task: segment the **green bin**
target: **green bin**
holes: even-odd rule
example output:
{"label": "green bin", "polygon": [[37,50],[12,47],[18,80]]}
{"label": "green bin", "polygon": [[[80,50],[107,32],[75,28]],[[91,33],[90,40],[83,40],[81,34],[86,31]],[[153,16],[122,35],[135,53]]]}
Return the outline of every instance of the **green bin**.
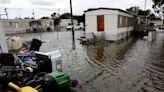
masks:
{"label": "green bin", "polygon": [[68,74],[67,73],[55,71],[55,72],[50,73],[47,75],[52,77],[50,78],[52,78],[57,82],[58,86],[58,88],[62,90],[69,89],[70,89],[70,78]]}

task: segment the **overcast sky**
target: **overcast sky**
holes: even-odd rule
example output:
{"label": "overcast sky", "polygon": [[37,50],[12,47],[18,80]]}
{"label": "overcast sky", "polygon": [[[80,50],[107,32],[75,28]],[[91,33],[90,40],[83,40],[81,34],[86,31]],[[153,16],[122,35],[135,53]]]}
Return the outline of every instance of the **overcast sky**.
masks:
{"label": "overcast sky", "polygon": [[[49,16],[54,12],[60,12],[60,14],[64,13],[65,12],[69,12],[69,0],[0,0],[0,14],[4,13],[4,8],[8,8],[8,10],[9,18],[22,17],[22,18],[27,17],[32,17],[32,9],[33,11],[34,9],[36,18],[39,18],[43,16]],[[142,9],[144,9],[144,4],[145,0],[72,0],[73,4],[73,14],[75,15],[79,15],[83,14],[83,11],[88,9],[89,8],[107,7],[110,8],[120,8],[124,10],[132,6],[138,6]],[[147,9],[151,9],[153,2],[152,4],[152,0],[147,0]],[[1,18],[5,18],[4,16]]]}

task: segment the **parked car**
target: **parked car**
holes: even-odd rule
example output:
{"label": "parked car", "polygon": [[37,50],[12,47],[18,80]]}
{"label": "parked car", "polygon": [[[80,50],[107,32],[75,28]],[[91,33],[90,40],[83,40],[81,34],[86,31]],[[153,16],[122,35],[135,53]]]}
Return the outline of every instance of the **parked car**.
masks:
{"label": "parked car", "polygon": [[[83,29],[83,26],[79,25],[74,25],[74,29],[76,30],[80,30]],[[66,30],[71,30],[72,29],[72,25],[68,25],[66,28]]]}
{"label": "parked car", "polygon": [[72,29],[72,25],[68,25],[66,28],[66,30],[71,30]]}

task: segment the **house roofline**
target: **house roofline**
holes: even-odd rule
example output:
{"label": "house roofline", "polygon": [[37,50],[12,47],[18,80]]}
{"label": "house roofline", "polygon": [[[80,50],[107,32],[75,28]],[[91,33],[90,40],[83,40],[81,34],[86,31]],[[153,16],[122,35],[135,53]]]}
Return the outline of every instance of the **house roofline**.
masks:
{"label": "house roofline", "polygon": [[88,10],[84,11],[84,13],[97,10],[103,9],[106,10],[115,10],[129,14],[134,16],[138,16],[134,14],[123,10],[118,8],[107,8],[101,7],[99,8],[89,8]]}

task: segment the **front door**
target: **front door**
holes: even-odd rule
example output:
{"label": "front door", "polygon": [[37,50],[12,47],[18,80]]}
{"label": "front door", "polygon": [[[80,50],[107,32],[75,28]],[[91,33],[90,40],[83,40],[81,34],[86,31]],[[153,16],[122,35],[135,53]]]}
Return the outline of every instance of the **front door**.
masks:
{"label": "front door", "polygon": [[97,18],[97,31],[104,31],[104,15],[98,15]]}

